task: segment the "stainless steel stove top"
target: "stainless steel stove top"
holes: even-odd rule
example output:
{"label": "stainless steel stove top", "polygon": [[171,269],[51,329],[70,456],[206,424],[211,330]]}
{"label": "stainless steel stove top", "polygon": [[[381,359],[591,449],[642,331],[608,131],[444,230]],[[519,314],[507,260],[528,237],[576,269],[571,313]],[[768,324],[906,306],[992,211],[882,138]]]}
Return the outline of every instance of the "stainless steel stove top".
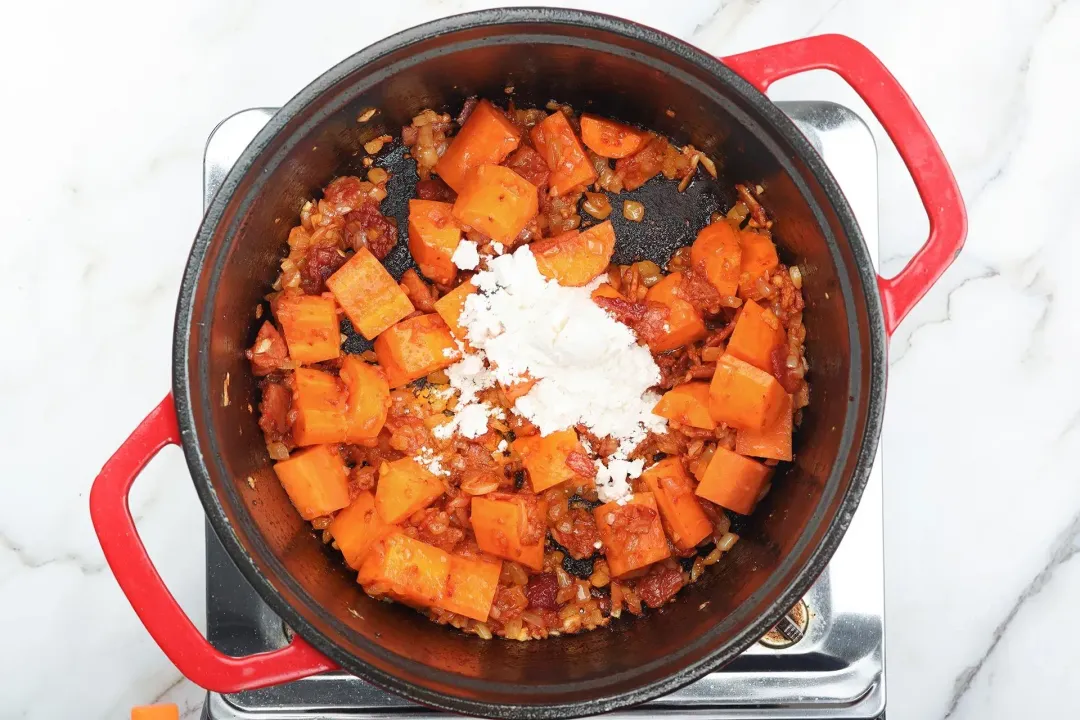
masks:
{"label": "stainless steel stove top", "polygon": [[[635,709],[614,714],[620,718],[652,717],[765,718],[878,718],[885,709],[883,543],[880,449],[861,504],[829,567],[804,598],[806,613],[794,613],[771,634],[772,646],[760,642],[723,669],[679,691]],[[231,695],[208,694],[203,716],[208,720],[350,720],[405,715],[411,718],[434,718],[439,714],[384,692],[347,673],[330,673],[275,687]],[[878,253],[877,153],[873,137],[864,122],[848,108],[827,102],[779,102],[824,158],[845,193],[858,220],[875,264]],[[240,575],[208,526],[207,531],[207,627],[209,640],[225,652],[240,656],[285,645],[286,628]],[[229,117],[214,130],[206,146],[204,162],[204,204],[208,204],[240,153],[274,113],[274,109],[249,109]]]}

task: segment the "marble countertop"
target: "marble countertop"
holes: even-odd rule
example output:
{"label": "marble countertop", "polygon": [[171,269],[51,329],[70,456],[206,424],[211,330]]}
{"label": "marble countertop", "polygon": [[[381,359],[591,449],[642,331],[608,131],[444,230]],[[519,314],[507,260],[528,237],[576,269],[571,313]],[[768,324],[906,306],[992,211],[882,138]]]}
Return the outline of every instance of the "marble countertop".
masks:
{"label": "marble countertop", "polygon": [[[1054,0],[876,2],[872,0],[686,0],[680,3],[585,0],[574,5],[631,17],[721,55],[820,32],[841,32],[861,40],[882,58],[914,98],[953,164],[971,215],[966,251],[893,337],[884,444],[888,694],[889,719],[1057,717],[1080,715],[1080,696],[1068,689],[1080,672],[1080,658],[1068,643],[1080,583],[1080,490],[1074,460],[1080,450],[1080,326],[1068,313],[1080,305],[1073,269],[1080,261],[1080,228],[1051,221],[1080,191],[1080,133],[1076,133],[1077,94],[1069,90],[1080,61],[1080,4]],[[434,17],[496,4],[469,0],[398,0],[391,15],[357,2],[296,3],[202,0],[177,4],[108,0],[97,3],[18,3],[4,11],[10,33],[0,48],[0,79],[8,103],[1,115],[3,267],[15,284],[0,322],[8,349],[0,360],[5,488],[0,510],[0,620],[7,649],[0,658],[0,717],[117,719],[136,703],[178,702],[187,718],[197,716],[203,693],[182,678],[146,634],[105,565],[86,510],[90,483],[104,461],[169,387],[172,320],[182,269],[201,214],[202,145],[216,122],[239,108],[280,105],[324,69],[376,39]],[[183,606],[195,619],[203,617],[202,513],[179,449],[161,454],[137,484],[132,506],[151,554]],[[875,126],[880,153],[881,253],[885,273],[896,272],[925,237],[925,215],[895,151]],[[831,75],[815,73],[776,84],[773,99],[832,99],[867,113],[852,91]]]}

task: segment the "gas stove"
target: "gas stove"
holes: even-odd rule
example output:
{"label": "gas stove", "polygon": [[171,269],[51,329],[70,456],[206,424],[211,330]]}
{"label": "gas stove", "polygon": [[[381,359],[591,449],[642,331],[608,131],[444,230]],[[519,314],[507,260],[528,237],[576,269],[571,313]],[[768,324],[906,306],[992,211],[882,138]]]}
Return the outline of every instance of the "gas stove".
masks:
{"label": "gas stove", "polygon": [[[729,665],[680,690],[639,707],[611,714],[615,718],[674,717],[723,719],[884,718],[885,699],[882,487],[880,449],[858,510],[831,563],[803,599],[773,631]],[[332,672],[273,687],[229,695],[208,693],[203,720],[355,720],[359,718],[434,718],[442,714],[411,703],[345,673]],[[876,145],[867,125],[849,108],[829,102],[783,102],[779,104],[825,159],[853,209],[876,265],[878,257],[878,194]],[[239,657],[286,645],[290,631],[238,572],[208,524],[206,531],[207,581],[207,632],[209,640],[222,651]],[[204,204],[208,204],[241,152],[275,112],[272,108],[242,110],[220,123],[209,138],[204,155]]]}

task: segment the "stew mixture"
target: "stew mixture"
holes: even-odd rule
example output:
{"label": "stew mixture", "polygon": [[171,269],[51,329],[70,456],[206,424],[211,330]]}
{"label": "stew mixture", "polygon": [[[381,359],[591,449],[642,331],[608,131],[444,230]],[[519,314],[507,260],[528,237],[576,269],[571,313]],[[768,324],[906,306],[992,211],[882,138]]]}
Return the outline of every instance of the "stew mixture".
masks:
{"label": "stew mixture", "polygon": [[[631,222],[664,209],[618,199],[620,193],[653,181],[684,190],[701,166],[715,178],[715,164],[690,145],[680,149],[654,133],[550,103],[547,109],[503,109],[473,98],[456,118],[425,109],[400,135],[421,176],[409,205],[407,241],[415,266],[396,281],[380,262],[398,242],[401,229],[379,210],[389,175],[368,156],[366,179],[338,177],[302,209],[269,303],[273,318],[264,320],[248,356],[261,387],[260,422],[277,476],[301,516],[345,557],[367,594],[408,604],[438,621],[480,636],[523,640],[594,629],[627,612],[636,615],[665,604],[735,545],[728,513],[749,514],[767,491],[776,463],[792,460],[792,433],[808,401],[800,270],[780,263],[757,186],[736,186],[738,200],[726,215],[710,217],[692,245],[676,251],[664,270],[648,260],[624,266],[610,264],[617,238],[608,216],[619,211]],[[344,330],[373,341],[373,349],[357,354],[343,352]],[[365,146],[371,156],[394,139],[384,135]]]}

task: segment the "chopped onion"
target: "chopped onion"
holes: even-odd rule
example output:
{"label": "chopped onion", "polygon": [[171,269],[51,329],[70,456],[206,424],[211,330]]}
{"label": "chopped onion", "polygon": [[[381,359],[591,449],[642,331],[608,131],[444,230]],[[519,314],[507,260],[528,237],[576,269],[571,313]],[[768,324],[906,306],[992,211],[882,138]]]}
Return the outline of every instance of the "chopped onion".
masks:
{"label": "chopped onion", "polygon": [[601,193],[585,192],[585,200],[582,207],[589,215],[599,220],[604,220],[611,214],[612,210],[611,204],[608,198],[605,194]]}
{"label": "chopped onion", "polygon": [[636,222],[639,222],[643,220],[645,212],[645,208],[643,204],[639,202],[630,200],[625,200],[623,206],[623,216],[628,220]]}

